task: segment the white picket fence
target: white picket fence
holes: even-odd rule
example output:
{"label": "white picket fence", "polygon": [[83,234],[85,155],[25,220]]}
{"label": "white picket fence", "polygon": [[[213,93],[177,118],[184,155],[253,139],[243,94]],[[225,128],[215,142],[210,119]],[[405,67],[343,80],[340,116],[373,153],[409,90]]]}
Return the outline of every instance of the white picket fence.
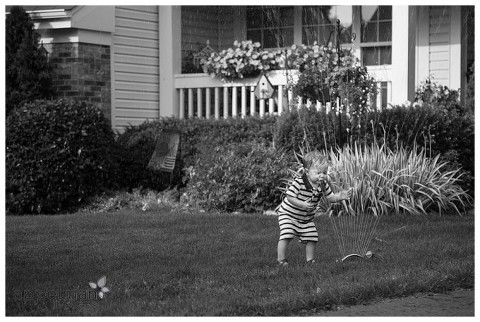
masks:
{"label": "white picket fence", "polygon": [[[234,117],[242,117],[257,114],[261,117],[267,115],[279,115],[289,107],[289,103],[294,99],[292,92],[287,89],[288,80],[294,80],[298,76],[294,71],[270,71],[267,76],[275,89],[273,98],[258,100],[253,92],[259,79],[253,78],[224,82],[216,77],[212,77],[206,74],[186,74],[176,75],[175,84],[179,97],[178,115],[180,119],[197,117],[198,118],[216,119]],[[386,107],[387,101],[384,96],[390,97],[391,86],[385,82],[377,82],[378,92],[375,105],[378,109]],[[318,111],[324,109],[328,113],[332,104],[326,103],[324,107],[321,102],[307,102],[307,107],[314,103]],[[296,102],[302,102],[298,98]]]}

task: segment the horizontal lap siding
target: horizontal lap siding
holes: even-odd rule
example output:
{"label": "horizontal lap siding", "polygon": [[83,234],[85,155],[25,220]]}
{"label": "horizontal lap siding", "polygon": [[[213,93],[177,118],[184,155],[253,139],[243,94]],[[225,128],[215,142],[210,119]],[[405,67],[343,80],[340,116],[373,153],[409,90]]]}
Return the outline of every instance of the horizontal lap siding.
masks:
{"label": "horizontal lap siding", "polygon": [[115,15],[114,51],[115,91],[115,128],[121,131],[125,127],[129,125],[137,125],[149,120],[159,119],[159,63],[158,6],[116,6]]}
{"label": "horizontal lap siding", "polygon": [[430,39],[429,66],[430,74],[433,75],[433,81],[446,86],[450,86],[450,9],[446,6],[435,6],[430,8],[430,30],[429,35]]}

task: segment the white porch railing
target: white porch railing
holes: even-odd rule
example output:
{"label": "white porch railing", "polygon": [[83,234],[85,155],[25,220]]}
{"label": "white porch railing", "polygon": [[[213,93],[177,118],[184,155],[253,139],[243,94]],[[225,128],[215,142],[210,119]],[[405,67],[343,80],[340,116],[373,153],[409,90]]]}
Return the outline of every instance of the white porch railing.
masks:
{"label": "white porch railing", "polygon": [[[267,76],[275,89],[275,93],[272,98],[265,100],[257,100],[254,91],[259,78],[251,78],[229,82],[224,82],[217,78],[204,74],[181,74],[175,76],[175,84],[179,97],[179,119],[196,117],[201,118],[215,118],[242,117],[257,114],[261,117],[267,115],[279,115],[288,108],[289,104],[293,99],[292,90],[287,90],[288,80],[297,77],[297,71],[290,71],[278,70],[269,72]],[[385,107],[390,102],[391,94],[391,82],[377,82],[378,93],[374,105],[378,108]],[[315,103],[317,110],[325,109],[327,113],[330,109],[332,104],[326,103],[324,107],[320,101]],[[311,105],[311,102],[307,102],[307,106]]]}

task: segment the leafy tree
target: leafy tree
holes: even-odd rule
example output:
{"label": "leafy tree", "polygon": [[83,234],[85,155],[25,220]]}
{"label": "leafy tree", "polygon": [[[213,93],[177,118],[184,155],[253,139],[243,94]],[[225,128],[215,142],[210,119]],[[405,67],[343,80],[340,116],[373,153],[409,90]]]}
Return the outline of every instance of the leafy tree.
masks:
{"label": "leafy tree", "polygon": [[48,63],[48,58],[39,45],[40,36],[34,29],[34,24],[31,18],[21,6],[13,6],[6,19],[6,113],[9,114],[12,109],[21,104],[37,99],[45,98],[47,99],[52,97],[54,93],[52,83],[52,66]]}

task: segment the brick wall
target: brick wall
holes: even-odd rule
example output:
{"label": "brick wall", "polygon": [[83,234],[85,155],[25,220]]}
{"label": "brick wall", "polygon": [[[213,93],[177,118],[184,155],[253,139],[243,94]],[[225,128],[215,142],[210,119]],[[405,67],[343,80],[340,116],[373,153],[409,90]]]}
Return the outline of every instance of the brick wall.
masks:
{"label": "brick wall", "polygon": [[53,65],[54,71],[53,83],[57,94],[57,98],[62,98],[87,101],[92,103],[103,111],[106,117],[111,120],[111,83],[110,60],[110,46],[81,43],[55,43],[53,44],[43,44],[49,53],[49,58]]}

